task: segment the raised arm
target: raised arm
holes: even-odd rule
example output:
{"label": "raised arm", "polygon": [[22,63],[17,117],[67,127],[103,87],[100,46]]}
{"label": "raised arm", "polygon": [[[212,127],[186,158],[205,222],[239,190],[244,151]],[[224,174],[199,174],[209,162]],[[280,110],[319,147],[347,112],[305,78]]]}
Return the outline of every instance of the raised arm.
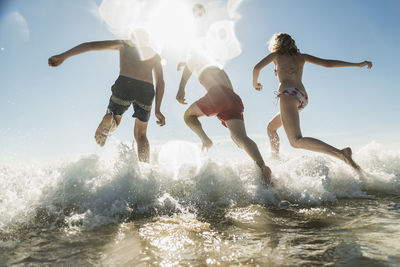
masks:
{"label": "raised arm", "polygon": [[49,58],[48,63],[49,65],[54,67],[58,66],[63,63],[63,61],[72,56],[86,52],[90,51],[103,50],[118,50],[120,47],[123,41],[119,40],[112,40],[108,41],[104,41],[86,42],[74,47],[73,48],[58,55],[53,56]]}
{"label": "raised arm", "polygon": [[304,58],[305,61],[308,62],[321,66],[329,68],[340,67],[362,67],[367,66],[368,70],[372,68],[372,62],[368,61],[365,61],[357,63],[347,62],[343,61],[335,60],[324,59],[312,56],[307,54],[303,54]]}
{"label": "raised arm", "polygon": [[178,72],[183,66],[184,68],[179,87],[176,98],[179,103],[183,104],[187,104],[185,101],[185,88],[188,81],[192,73],[185,63],[181,62],[182,63],[179,63],[177,68]]}
{"label": "raised arm", "polygon": [[257,63],[253,69],[253,87],[257,90],[259,91],[262,90],[262,84],[258,83],[258,79],[260,71],[266,66],[272,62],[275,56],[275,53],[271,53],[260,61],[260,62]]}
{"label": "raised arm", "polygon": [[163,114],[162,114],[160,110],[161,104],[163,98],[165,86],[163,75],[163,71],[161,63],[160,59],[159,61],[158,59],[154,67],[154,74],[156,87],[155,106],[155,114],[157,119],[157,123],[161,126],[165,125],[165,118]]}

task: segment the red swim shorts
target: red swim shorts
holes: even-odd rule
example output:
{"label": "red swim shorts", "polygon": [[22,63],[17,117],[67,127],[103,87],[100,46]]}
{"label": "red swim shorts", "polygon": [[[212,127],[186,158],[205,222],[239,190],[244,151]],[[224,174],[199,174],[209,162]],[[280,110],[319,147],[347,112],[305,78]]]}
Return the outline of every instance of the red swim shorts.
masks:
{"label": "red swim shorts", "polygon": [[218,119],[220,119],[223,125],[227,127],[225,122],[229,120],[236,119],[243,120],[243,113],[244,107],[241,99],[232,89],[225,87],[220,86],[212,88],[208,91],[206,95],[195,102],[201,111],[207,116],[212,116],[216,115]]}

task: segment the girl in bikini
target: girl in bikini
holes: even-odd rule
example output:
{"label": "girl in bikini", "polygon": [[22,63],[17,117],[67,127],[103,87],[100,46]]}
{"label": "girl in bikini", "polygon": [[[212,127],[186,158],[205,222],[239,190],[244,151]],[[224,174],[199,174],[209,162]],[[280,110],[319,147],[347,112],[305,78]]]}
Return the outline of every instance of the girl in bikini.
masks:
{"label": "girl in bikini", "polygon": [[300,148],[323,153],[333,156],[342,160],[355,169],[359,171],[360,167],[352,160],[352,151],[349,146],[341,150],[312,137],[303,137],[300,128],[299,112],[304,109],[308,102],[308,96],[302,81],[303,68],[305,63],[308,62],[325,67],[362,67],[366,66],[370,69],[373,64],[369,61],[365,61],[358,63],[353,63],[335,60],[328,60],[319,58],[306,54],[302,54],[296,46],[294,41],[291,36],[285,33],[279,33],[273,35],[269,43],[269,49],[271,53],[260,61],[254,68],[253,73],[253,86],[256,90],[261,91],[263,87],[258,81],[259,73],[264,67],[273,62],[275,66],[275,73],[280,83],[277,96],[280,100],[280,111],[269,123],[267,128],[272,152],[276,156],[279,152],[279,137],[276,130],[283,125],[285,131],[291,145],[295,148]]}

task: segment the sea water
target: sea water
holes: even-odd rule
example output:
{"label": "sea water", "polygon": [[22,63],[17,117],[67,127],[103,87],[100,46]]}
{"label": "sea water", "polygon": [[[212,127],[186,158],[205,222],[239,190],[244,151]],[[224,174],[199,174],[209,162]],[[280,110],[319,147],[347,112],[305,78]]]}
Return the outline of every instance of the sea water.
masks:
{"label": "sea water", "polygon": [[107,144],[107,150],[98,153],[78,156],[72,159],[37,163],[9,162],[0,164],[0,266],[324,266],[328,265],[349,266],[400,266],[400,152],[387,150],[375,143],[368,144],[354,154],[354,158],[363,167],[363,173],[358,173],[340,161],[324,155],[308,152],[304,154],[283,153],[280,159],[271,159],[267,161],[273,172],[275,188],[265,188],[260,182],[260,173],[256,165],[240,150],[230,154],[201,154],[199,145],[188,142],[174,141],[158,145],[152,150],[151,164],[138,162],[135,150],[131,145],[114,141]]}

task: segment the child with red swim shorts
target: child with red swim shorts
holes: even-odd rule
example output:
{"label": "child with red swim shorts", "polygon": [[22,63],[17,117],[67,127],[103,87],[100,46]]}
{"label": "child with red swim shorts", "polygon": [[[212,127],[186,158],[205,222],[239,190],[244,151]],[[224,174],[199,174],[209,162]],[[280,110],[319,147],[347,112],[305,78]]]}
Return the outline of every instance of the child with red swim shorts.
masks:
{"label": "child with red swim shorts", "polygon": [[229,78],[224,70],[214,65],[203,65],[201,69],[192,67],[194,65],[192,61],[188,63],[182,63],[178,64],[178,71],[184,66],[184,68],[178,92],[176,98],[179,103],[186,104],[185,99],[185,88],[188,80],[194,71],[197,75],[200,83],[204,86],[207,91],[206,95],[195,102],[187,109],[184,115],[184,119],[187,125],[198,135],[202,142],[202,146],[203,150],[208,150],[213,144],[210,138],[206,135],[198,118],[202,116],[217,116],[221,121],[223,125],[229,129],[232,139],[240,148],[244,149],[260,168],[262,173],[263,182],[268,185],[272,185],[271,178],[271,172],[270,168],[266,166],[264,161],[255,142],[248,137],[245,128],[243,117],[243,112],[244,108],[241,98],[234,92]]}

